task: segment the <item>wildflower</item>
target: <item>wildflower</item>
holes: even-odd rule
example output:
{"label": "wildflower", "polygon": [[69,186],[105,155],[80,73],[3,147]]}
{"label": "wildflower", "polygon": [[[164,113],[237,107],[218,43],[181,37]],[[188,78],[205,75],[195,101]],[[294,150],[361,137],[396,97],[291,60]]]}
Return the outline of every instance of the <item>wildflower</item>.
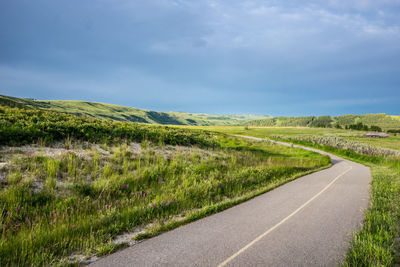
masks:
{"label": "wildflower", "polygon": [[143,197],[146,197],[146,193],[143,191],[136,191],[135,194],[136,195]]}
{"label": "wildflower", "polygon": [[129,185],[127,184],[121,183],[120,186],[122,188],[128,189],[129,187]]}
{"label": "wildflower", "polygon": [[173,200],[168,200],[167,204],[165,205],[169,205],[175,203],[175,201]]}
{"label": "wildflower", "polygon": [[16,211],[17,216],[18,215],[21,207],[19,204]]}
{"label": "wildflower", "polygon": [[30,227],[31,224],[31,222],[28,217],[29,216],[25,216],[25,224],[29,225]]}

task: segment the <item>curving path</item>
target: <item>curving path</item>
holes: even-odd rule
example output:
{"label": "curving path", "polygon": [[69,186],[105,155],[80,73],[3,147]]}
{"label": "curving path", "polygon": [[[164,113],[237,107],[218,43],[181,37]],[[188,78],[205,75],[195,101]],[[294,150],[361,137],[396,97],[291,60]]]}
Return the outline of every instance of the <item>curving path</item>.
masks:
{"label": "curving path", "polygon": [[[335,266],[343,260],[353,233],[359,229],[363,220],[363,212],[369,205],[369,184],[371,180],[369,168],[325,152],[310,148],[294,145],[301,148],[318,152],[330,156],[333,164],[331,168],[302,177],[246,202],[214,215],[202,219],[145,241],[106,257],[92,264],[94,266]],[[240,136],[249,139],[264,140],[260,138]],[[284,145],[292,145],[287,143],[275,142]]]}

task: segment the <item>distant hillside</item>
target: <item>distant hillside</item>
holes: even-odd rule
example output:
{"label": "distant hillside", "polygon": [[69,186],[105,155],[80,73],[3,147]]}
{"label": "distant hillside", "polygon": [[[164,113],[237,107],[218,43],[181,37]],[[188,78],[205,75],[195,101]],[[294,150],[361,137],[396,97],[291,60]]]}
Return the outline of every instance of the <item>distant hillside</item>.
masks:
{"label": "distant hillside", "polygon": [[354,115],[346,115],[334,117],[328,116],[322,116],[318,117],[314,116],[300,117],[275,117],[264,119],[251,121],[245,124],[252,126],[274,126],[281,127],[288,126],[319,127],[334,127],[337,125],[344,127],[348,125],[356,124],[361,122],[362,124],[370,126],[374,125],[379,127],[385,130],[392,129],[400,129],[400,116],[389,115],[382,113],[378,114]]}
{"label": "distant hillside", "polygon": [[194,114],[182,112],[160,112],[145,110],[129,107],[101,103],[78,101],[50,101],[36,100],[24,98],[18,98],[0,95],[0,105],[15,107],[31,107],[54,110],[60,112],[69,113],[77,115],[84,115],[100,119],[111,119],[117,121],[125,121],[158,124],[187,125],[241,125],[249,121],[268,118],[270,116],[256,115],[220,115],[198,114]]}

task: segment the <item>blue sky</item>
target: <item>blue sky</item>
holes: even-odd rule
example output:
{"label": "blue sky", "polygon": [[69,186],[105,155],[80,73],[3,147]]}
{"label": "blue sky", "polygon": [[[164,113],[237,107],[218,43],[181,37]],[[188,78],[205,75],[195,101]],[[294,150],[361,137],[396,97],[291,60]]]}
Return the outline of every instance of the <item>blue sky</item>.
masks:
{"label": "blue sky", "polygon": [[400,8],[400,0],[334,0],[288,1],[146,0],[141,1],[115,0],[1,0],[0,5],[0,94],[41,99],[66,99],[104,102],[161,111],[180,111],[223,114],[325,115],[376,113],[400,114]]}

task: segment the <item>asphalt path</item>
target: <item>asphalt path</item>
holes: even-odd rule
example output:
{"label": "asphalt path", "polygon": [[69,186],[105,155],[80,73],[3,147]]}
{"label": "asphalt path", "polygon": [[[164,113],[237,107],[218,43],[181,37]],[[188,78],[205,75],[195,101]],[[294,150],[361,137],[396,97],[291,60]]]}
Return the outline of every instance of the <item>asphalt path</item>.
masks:
{"label": "asphalt path", "polygon": [[[369,186],[371,179],[369,168],[325,152],[314,149],[293,145],[304,149],[311,150],[331,156],[333,167],[302,177],[248,201],[214,215],[207,217],[144,241],[94,262],[92,266],[253,266],[335,266],[343,260],[354,232],[360,229],[364,218],[363,211],[369,207]],[[257,140],[263,140],[255,137],[244,137]],[[292,146],[291,144],[276,142],[280,144]]]}

